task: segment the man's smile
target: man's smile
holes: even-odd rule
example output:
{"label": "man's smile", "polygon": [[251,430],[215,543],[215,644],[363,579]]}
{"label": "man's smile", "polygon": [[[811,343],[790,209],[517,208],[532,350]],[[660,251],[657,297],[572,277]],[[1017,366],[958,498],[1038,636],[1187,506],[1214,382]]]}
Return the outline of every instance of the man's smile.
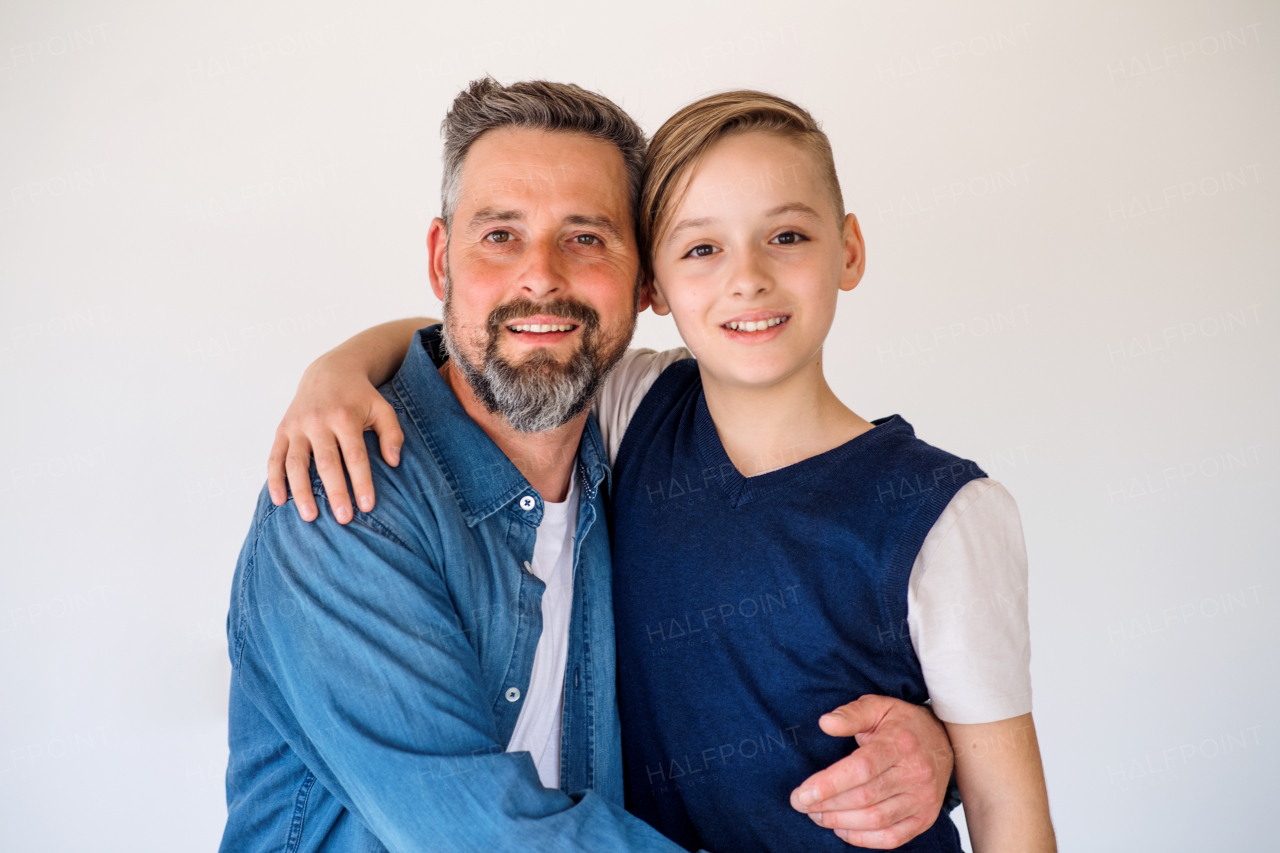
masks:
{"label": "man's smile", "polygon": [[550,342],[564,339],[580,328],[580,324],[552,315],[534,315],[536,316],[518,318],[502,325],[509,332],[522,337],[528,342]]}

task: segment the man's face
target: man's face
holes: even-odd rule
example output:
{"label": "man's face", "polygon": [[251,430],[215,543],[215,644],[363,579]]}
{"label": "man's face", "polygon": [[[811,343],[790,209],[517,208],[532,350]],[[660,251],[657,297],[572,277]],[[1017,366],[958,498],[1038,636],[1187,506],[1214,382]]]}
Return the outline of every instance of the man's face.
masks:
{"label": "man's face", "polygon": [[489,411],[500,412],[521,432],[557,428],[587,407],[606,374],[626,348],[634,329],[639,258],[628,201],[625,165],[618,148],[606,142],[570,133],[504,128],[486,133],[469,148],[464,164],[451,226],[444,235],[442,222],[433,223],[432,254],[433,287],[445,303],[446,338],[451,355]]}

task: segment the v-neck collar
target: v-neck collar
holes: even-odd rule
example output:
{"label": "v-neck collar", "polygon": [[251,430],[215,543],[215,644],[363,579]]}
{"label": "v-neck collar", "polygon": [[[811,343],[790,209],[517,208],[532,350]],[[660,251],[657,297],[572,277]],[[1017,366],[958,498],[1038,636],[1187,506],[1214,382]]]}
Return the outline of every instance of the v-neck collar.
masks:
{"label": "v-neck collar", "polygon": [[699,386],[694,421],[696,443],[702,463],[718,473],[713,479],[726,494],[734,508],[769,496],[785,489],[794,489],[817,475],[874,446],[890,435],[913,430],[909,424],[897,414],[872,421],[873,428],[837,447],[787,466],[751,477],[742,475],[728,456],[707,406],[704,390]]}

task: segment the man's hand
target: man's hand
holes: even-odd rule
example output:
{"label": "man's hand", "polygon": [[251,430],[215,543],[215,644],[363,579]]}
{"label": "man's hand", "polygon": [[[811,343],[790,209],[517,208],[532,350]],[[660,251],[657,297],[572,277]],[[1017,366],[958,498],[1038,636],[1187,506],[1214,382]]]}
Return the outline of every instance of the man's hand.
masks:
{"label": "man's hand", "polygon": [[855,846],[877,849],[897,848],[933,825],[939,815],[955,760],[945,728],[928,707],[870,694],[820,717],[819,725],[826,734],[836,737],[855,737],[860,747],[850,755],[804,781],[790,796],[792,808],[807,814],[819,825],[833,829],[840,838]]}

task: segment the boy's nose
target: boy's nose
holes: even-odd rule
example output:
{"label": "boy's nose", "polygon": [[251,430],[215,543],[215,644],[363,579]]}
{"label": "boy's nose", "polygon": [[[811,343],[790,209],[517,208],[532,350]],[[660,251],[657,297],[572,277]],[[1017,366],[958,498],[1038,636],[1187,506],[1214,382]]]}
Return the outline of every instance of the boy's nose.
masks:
{"label": "boy's nose", "polygon": [[772,288],[774,283],[772,277],[763,263],[761,258],[757,252],[745,252],[740,255],[738,264],[732,272],[730,283],[732,295],[748,298],[754,297],[767,292]]}

